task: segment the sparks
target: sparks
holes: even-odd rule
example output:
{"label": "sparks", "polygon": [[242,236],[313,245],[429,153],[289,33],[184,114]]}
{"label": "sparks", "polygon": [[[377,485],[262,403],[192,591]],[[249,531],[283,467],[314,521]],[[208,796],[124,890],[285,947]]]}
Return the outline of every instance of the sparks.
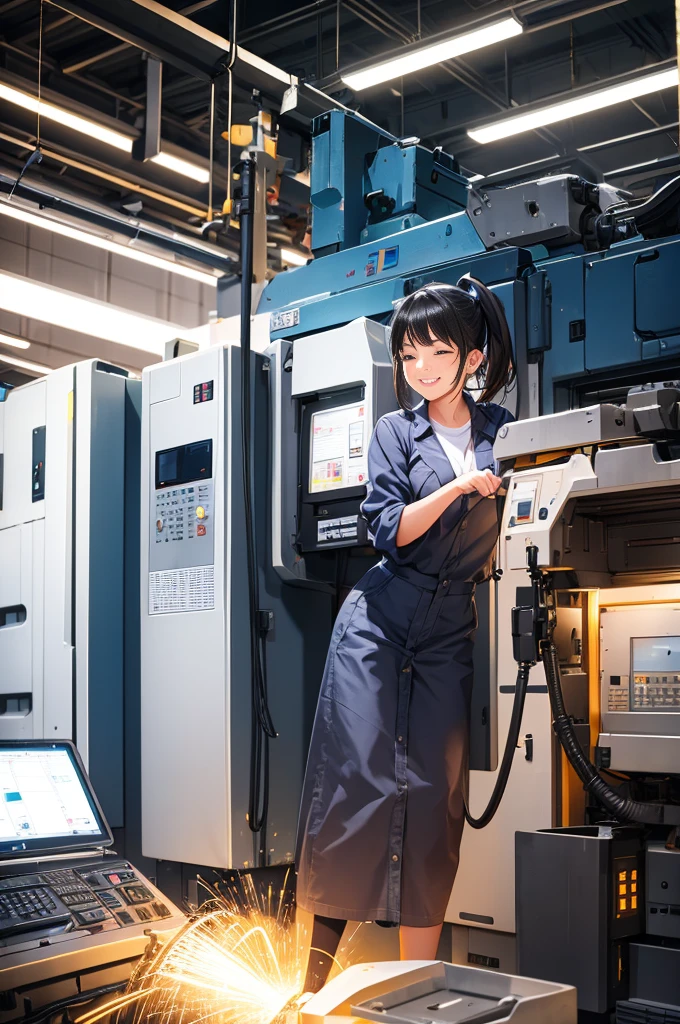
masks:
{"label": "sparks", "polygon": [[264,899],[257,895],[251,879],[246,882],[247,911],[243,911],[234,898],[215,887],[208,887],[210,898],[200,911],[171,941],[144,957],[123,995],[78,1018],[77,1024],[94,1024],[105,1016],[118,1012],[118,1021],[133,1024],[149,1021],[158,1024],[271,1024],[288,1010],[296,1015],[295,1003],[302,991],[303,958],[282,899],[278,899],[279,913],[271,915],[272,891]]}

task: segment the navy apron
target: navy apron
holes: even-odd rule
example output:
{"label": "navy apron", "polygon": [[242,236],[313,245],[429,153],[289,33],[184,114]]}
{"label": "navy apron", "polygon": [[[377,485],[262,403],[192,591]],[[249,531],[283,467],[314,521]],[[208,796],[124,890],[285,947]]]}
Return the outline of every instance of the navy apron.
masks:
{"label": "navy apron", "polygon": [[[363,508],[375,546],[385,557],[358,582],[341,609],[333,630],[313,729],[302,799],[297,844],[297,904],[304,909],[323,916],[355,920],[380,920],[411,926],[430,926],[442,923],[455,876],[464,821],[463,792],[467,761],[469,711],[472,683],[472,653],[476,616],[474,604],[475,581],[485,577],[498,535],[497,501],[471,494],[458,497],[428,532],[409,545],[396,548],[396,534],[403,506],[434,491],[454,478],[453,470],[431,426],[425,402],[415,410],[388,414],[377,423],[369,450],[369,488]],[[477,468],[495,468],[492,447],[498,428],[512,416],[503,408],[490,404],[478,405],[466,394],[471,414]]]}

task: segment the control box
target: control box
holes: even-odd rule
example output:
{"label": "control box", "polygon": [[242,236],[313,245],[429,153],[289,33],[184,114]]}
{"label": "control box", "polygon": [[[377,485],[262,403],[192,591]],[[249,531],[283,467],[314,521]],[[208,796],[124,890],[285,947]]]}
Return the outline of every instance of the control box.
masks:
{"label": "control box", "polygon": [[[258,858],[262,837],[250,832],[252,681],[245,510],[242,465],[241,349],[226,343],[147,368],[143,375],[141,561],[142,849],[151,858],[225,869],[250,867]],[[270,710],[278,736],[269,743],[270,785],[266,856],[269,863],[292,863],[308,735],[331,628],[331,596],[304,588],[287,588],[272,567],[268,539],[272,528],[268,520],[272,429],[269,417],[270,367],[266,357],[251,353],[251,380],[253,385],[251,439],[260,616],[270,627],[262,641]]]}

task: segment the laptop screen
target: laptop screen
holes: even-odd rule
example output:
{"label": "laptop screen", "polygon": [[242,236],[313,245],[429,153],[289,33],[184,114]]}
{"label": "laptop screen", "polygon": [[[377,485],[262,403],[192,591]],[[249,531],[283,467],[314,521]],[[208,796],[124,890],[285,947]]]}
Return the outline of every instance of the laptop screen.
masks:
{"label": "laptop screen", "polygon": [[74,745],[66,742],[0,742],[0,855],[49,852],[107,845],[113,840]]}

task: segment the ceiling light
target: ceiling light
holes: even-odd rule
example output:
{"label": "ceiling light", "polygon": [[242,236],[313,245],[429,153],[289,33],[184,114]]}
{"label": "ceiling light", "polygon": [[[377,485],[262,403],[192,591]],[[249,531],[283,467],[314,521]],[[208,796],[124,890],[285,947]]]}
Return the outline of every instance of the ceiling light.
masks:
{"label": "ceiling light", "polygon": [[601,109],[660,90],[678,86],[678,71],[676,67],[633,79],[621,84],[598,90],[527,113],[508,117],[493,124],[468,131],[468,135],[476,142],[485,144]]}
{"label": "ceiling light", "polygon": [[26,341],[26,340],[0,333],[0,344],[25,350],[30,347],[30,342]]}
{"label": "ceiling light", "polygon": [[72,113],[43,100],[38,101],[37,97],[0,83],[0,98],[4,99],[34,113],[40,113],[40,117],[46,120],[50,120],[131,154],[133,139],[95,122]]}
{"label": "ceiling light", "polygon": [[184,160],[166,152],[160,152],[151,158],[151,162],[155,163],[170,170],[203,184],[207,184],[210,179],[209,170]]}
{"label": "ceiling light", "polygon": [[486,176],[480,173],[476,173],[471,175],[467,179],[469,183],[473,183],[481,180]]}
{"label": "ceiling light", "polygon": [[0,362],[9,364],[24,369],[44,374],[51,372],[51,368],[42,364],[38,364],[0,353]]}
{"label": "ceiling light", "polygon": [[24,317],[40,320],[73,331],[151,353],[157,356],[163,356],[166,342],[183,334],[183,329],[176,325],[121,309],[108,303],[88,298],[48,285],[41,284],[15,274],[0,271],[0,308]]}
{"label": "ceiling light", "polygon": [[305,266],[310,258],[310,256],[292,250],[284,249],[280,249],[280,257],[283,262],[296,266]]}
{"label": "ceiling light", "polygon": [[510,38],[522,33],[524,27],[513,17],[509,17],[493,24],[425,46],[420,47],[368,68],[354,72],[341,73],[342,80],[353,90],[358,91],[415,72],[444,61]]}
{"label": "ceiling light", "polygon": [[217,277],[207,272],[192,268],[134,248],[133,243],[126,245],[71,226],[48,217],[35,214],[7,201],[0,201],[0,214],[26,223],[32,226],[47,230],[64,237],[93,246],[136,261],[209,285],[216,286]]}

